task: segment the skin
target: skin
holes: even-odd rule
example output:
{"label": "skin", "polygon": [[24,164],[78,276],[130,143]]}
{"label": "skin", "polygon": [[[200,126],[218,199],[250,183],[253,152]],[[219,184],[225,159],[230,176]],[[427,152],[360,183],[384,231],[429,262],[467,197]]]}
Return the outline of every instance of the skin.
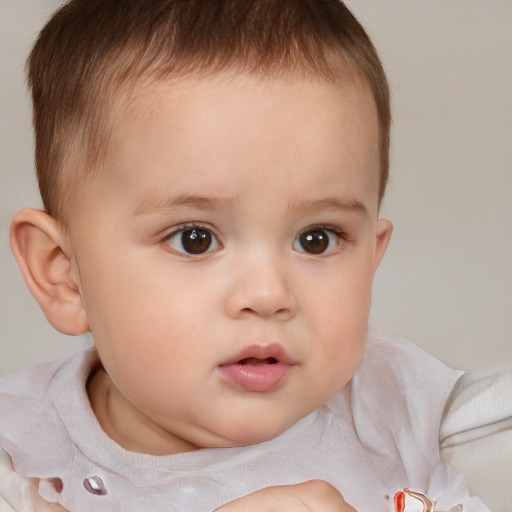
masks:
{"label": "skin", "polygon": [[[131,102],[114,109],[114,131],[108,158],[77,197],[77,206],[66,231],[42,211],[24,211],[14,218],[11,234],[13,250],[31,290],[55,328],[74,335],[90,329],[103,366],[90,380],[88,391],[93,410],[106,433],[126,449],[159,456],[209,447],[243,446],[274,438],[331,398],[351,380],[364,354],[373,277],[391,236],[391,223],[378,217],[379,145],[377,114],[371,94],[362,83],[346,82],[342,87],[307,79],[260,79],[256,77],[220,75],[205,81],[183,81],[177,84],[153,84],[137,91]],[[276,346],[290,366],[280,384],[269,391],[249,391],[222,377],[221,366],[246,348]],[[202,254],[189,254],[183,246],[183,232],[196,227],[211,236],[212,244]],[[319,253],[314,252],[301,235],[320,233],[328,245]],[[280,496],[289,495],[291,486],[286,486]],[[46,257],[30,257],[38,251]]]}
{"label": "skin", "polygon": [[356,512],[354,508],[347,504],[339,492],[332,486],[326,482],[319,480],[312,480],[301,484],[284,486],[275,486],[263,489],[236,500],[216,510],[215,512],[273,512],[277,511],[304,512]]}

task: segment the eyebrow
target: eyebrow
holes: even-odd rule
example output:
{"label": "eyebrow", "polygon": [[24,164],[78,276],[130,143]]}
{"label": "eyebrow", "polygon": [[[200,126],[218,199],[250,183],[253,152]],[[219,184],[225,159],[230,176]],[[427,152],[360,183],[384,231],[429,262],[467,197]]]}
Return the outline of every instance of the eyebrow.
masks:
{"label": "eyebrow", "polygon": [[[230,198],[218,197],[210,197],[195,195],[182,194],[173,197],[153,196],[147,198],[140,203],[136,208],[134,212],[135,216],[164,212],[183,207],[206,210],[207,209],[226,209],[232,206],[235,201]],[[310,213],[318,211],[343,211],[367,214],[367,209],[363,202],[357,199],[344,199],[333,196],[314,200],[300,201],[293,202],[289,204],[289,210],[302,214]]]}
{"label": "eyebrow", "polygon": [[314,200],[303,201],[291,203],[289,206],[290,210],[304,214],[319,211],[331,210],[335,211],[339,210],[358,213],[365,215],[369,212],[368,211],[364,203],[357,199],[345,199],[333,196]]}
{"label": "eyebrow", "polygon": [[147,198],[140,203],[136,208],[134,212],[135,216],[163,212],[182,207],[201,209],[225,209],[233,203],[233,199],[220,197],[219,198],[196,195],[181,194],[173,197],[153,196]]}

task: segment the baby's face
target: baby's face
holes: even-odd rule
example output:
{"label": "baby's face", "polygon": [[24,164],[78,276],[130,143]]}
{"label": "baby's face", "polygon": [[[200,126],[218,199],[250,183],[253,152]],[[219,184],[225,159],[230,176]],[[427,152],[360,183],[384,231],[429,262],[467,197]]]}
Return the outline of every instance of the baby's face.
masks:
{"label": "baby's face", "polygon": [[[391,233],[388,221],[378,220],[379,152],[377,114],[370,94],[364,87],[347,84],[344,89],[321,82],[219,76],[202,83],[191,81],[151,87],[139,94],[133,108],[116,112],[112,148],[103,168],[80,197],[80,210],[70,227],[74,270],[90,326],[111,387],[107,407],[98,402],[101,391],[90,398],[101,422],[113,438],[135,450],[162,454],[184,451],[198,447],[220,447],[252,444],[273,438],[325,402],[348,383],[360,363],[364,351],[373,275]],[[129,420],[134,434],[128,442],[118,427]]]}

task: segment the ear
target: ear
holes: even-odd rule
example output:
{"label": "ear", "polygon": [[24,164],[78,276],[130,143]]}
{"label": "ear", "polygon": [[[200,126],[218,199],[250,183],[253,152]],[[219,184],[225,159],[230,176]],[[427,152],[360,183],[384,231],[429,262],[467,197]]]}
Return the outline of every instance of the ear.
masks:
{"label": "ear", "polygon": [[376,270],[382,259],[384,255],[390,240],[393,229],[392,223],[387,219],[379,219],[377,224],[376,237],[376,247],[374,263],[374,270]]}
{"label": "ear", "polygon": [[16,214],[12,220],[10,227],[10,237],[11,249],[23,275],[25,282],[32,294],[39,304],[50,323],[59,331],[71,335],[80,335],[90,330],[79,291],[78,284],[74,282],[71,276],[71,254],[69,249],[66,245],[66,239],[62,228],[55,219],[42,210],[26,209]]}

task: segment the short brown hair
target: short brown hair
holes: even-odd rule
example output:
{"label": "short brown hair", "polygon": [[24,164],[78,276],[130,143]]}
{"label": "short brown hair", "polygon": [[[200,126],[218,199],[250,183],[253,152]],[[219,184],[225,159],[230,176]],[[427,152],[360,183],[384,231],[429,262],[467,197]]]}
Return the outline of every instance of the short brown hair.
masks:
{"label": "short brown hair", "polygon": [[[387,80],[378,56],[367,34],[343,3],[338,0],[70,0],[57,11],[40,33],[28,60],[28,80],[33,98],[37,177],[44,205],[49,213],[63,220],[73,194],[87,174],[97,167],[108,146],[109,118],[112,103],[119,91],[146,78],[158,80],[191,75],[199,77],[229,69],[274,76],[294,74],[312,74],[336,83],[344,72],[362,78],[369,86],[375,101],[379,120],[381,153],[380,200],[384,193],[389,171],[390,104]],[[73,178],[62,172],[66,158],[73,149],[81,160]]]}

